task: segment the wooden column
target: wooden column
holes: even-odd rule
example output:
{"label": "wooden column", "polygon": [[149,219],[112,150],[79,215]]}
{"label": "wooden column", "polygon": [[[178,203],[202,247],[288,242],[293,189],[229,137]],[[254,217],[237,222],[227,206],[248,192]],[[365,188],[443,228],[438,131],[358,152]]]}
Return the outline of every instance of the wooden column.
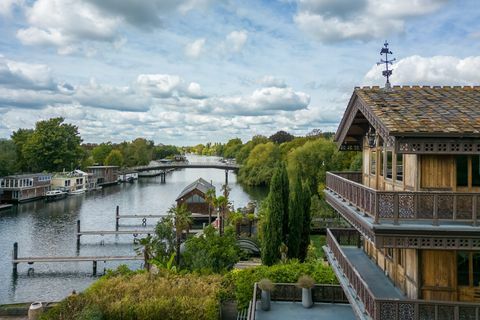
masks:
{"label": "wooden column", "polygon": [[16,241],[13,245],[13,272],[15,276],[17,273],[17,269],[18,263],[17,263],[14,261],[18,259],[18,244]]}
{"label": "wooden column", "polygon": [[115,230],[118,231],[119,229],[119,207],[117,204],[116,209],[116,219]]}
{"label": "wooden column", "polygon": [[80,220],[77,220],[77,250],[80,246],[80,235],[81,237],[80,230]]}

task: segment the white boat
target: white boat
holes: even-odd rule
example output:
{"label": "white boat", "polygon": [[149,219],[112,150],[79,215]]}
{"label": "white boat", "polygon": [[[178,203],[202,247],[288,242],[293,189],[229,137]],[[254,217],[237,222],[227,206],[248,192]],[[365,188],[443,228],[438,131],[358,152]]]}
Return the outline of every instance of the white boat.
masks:
{"label": "white boat", "polygon": [[60,190],[56,189],[58,190],[53,190],[47,191],[45,195],[47,201],[60,199],[66,197],[67,193],[67,192]]}
{"label": "white boat", "polygon": [[67,193],[70,195],[74,195],[83,194],[87,191],[86,190],[85,188],[81,188],[83,189],[71,190]]}

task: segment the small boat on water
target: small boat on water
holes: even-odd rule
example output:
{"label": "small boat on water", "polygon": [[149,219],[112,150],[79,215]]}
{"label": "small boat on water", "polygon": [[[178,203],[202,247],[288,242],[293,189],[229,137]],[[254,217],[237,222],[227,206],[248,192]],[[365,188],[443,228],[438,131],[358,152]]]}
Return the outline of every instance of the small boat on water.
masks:
{"label": "small boat on water", "polygon": [[60,190],[56,189],[58,190],[51,190],[46,192],[45,196],[47,201],[51,201],[61,199],[66,197],[67,196],[67,192]]}
{"label": "small boat on water", "polygon": [[79,188],[81,189],[71,190],[67,193],[69,194],[67,195],[76,195],[83,194],[87,191],[86,190],[85,188]]}

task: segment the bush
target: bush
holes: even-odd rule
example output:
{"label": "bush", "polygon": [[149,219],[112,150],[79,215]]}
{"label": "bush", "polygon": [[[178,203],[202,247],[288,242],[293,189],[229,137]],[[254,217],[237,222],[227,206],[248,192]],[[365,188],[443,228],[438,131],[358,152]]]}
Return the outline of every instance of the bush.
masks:
{"label": "bush", "polygon": [[203,276],[192,274],[181,275],[165,272],[155,277],[146,273],[140,273],[103,277],[83,293],[66,299],[42,316],[41,320],[54,320],[119,319],[125,320],[130,319],[182,319],[205,320],[218,318],[222,285],[222,277],[217,275]]}
{"label": "bush", "polygon": [[259,281],[264,278],[268,278],[275,283],[296,283],[300,276],[305,275],[311,276],[317,284],[339,284],[331,268],[319,262],[313,262],[301,263],[295,260],[292,260],[285,264],[279,264],[271,266],[262,266],[240,270],[234,270],[226,276],[234,283],[235,297],[239,309],[243,309],[247,307],[250,300],[252,300],[254,283]]}

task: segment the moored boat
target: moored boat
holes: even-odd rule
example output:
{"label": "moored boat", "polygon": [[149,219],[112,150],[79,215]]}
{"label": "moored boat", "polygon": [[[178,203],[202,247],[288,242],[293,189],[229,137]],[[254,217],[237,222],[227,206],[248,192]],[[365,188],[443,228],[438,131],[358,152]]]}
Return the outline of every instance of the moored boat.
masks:
{"label": "moored boat", "polygon": [[58,190],[53,190],[47,191],[45,195],[45,199],[48,201],[51,201],[64,198],[67,196],[67,192],[60,190],[56,189]]}

